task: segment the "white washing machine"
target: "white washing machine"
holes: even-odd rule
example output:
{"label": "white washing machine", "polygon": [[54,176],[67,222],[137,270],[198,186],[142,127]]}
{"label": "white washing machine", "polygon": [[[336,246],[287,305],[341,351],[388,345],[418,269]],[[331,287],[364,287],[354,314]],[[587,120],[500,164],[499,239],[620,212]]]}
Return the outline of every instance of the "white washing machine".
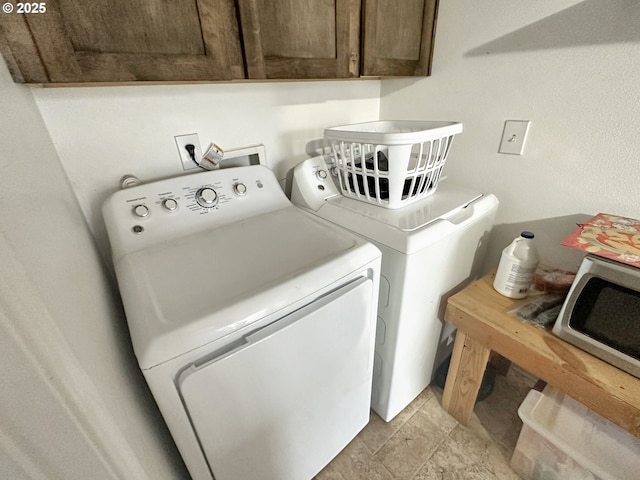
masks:
{"label": "white washing machine", "polygon": [[283,193],[272,171],[258,165],[199,173],[137,186],[114,193],[102,207],[111,246],[114,265],[136,357],[178,448],[194,480],[309,479],[322,469],[369,421],[375,330],[375,313],[379,288],[380,251],[363,239],[294,207]]}
{"label": "white washing machine", "polygon": [[498,206],[498,200],[494,195],[484,194],[441,182],[435,193],[422,200],[396,211],[341,196],[322,156],[305,160],[294,169],[291,196],[293,203],[322,218],[353,231],[375,244],[383,252],[376,340],[372,409],[388,422],[410,403],[432,380],[435,368],[451,353],[455,328],[443,321],[447,298],[478,276],[479,267]]}

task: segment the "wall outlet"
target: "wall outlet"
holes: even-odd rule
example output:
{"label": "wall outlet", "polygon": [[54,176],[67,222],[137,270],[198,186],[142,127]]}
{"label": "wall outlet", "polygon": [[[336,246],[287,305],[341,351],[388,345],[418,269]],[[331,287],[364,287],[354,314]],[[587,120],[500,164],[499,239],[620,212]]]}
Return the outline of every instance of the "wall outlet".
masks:
{"label": "wall outlet", "polygon": [[185,170],[200,169],[199,164],[195,163],[189,154],[186,145],[190,144],[194,145],[196,161],[199,162],[202,157],[202,152],[197,134],[193,134],[187,134],[176,136],[174,137],[176,142],[182,165],[184,171]]}
{"label": "wall outlet", "polygon": [[499,149],[499,153],[518,155],[522,156],[530,122],[531,121],[515,121],[511,120],[505,122],[503,133]]}

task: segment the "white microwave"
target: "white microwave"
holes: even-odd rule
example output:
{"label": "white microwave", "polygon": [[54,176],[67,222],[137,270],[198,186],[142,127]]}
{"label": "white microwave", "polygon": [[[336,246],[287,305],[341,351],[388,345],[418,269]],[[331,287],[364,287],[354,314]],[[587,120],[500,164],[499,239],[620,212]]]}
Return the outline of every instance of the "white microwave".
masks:
{"label": "white microwave", "polygon": [[584,258],[553,328],[553,333],[570,343],[615,366],[640,379],[640,268],[592,255],[588,255]]}

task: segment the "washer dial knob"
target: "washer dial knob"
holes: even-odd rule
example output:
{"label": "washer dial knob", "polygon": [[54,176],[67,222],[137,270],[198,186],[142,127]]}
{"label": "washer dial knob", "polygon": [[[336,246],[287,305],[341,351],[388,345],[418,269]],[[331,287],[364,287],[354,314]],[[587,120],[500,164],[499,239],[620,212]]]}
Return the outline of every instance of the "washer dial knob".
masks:
{"label": "washer dial knob", "polygon": [[320,180],[325,180],[327,177],[327,171],[323,169],[320,169],[316,171],[316,177]]}
{"label": "washer dial knob", "polygon": [[241,183],[237,183],[233,185],[233,190],[236,195],[241,196],[245,195],[247,191],[247,188],[245,184]]}
{"label": "washer dial knob", "polygon": [[173,212],[177,210],[178,204],[176,200],[172,198],[168,198],[164,200],[163,200],[162,204],[165,209],[171,212]]}
{"label": "washer dial knob", "polygon": [[148,207],[142,204],[137,205],[133,207],[133,212],[137,217],[144,218],[148,216],[149,216],[149,211]]}
{"label": "washer dial knob", "polygon": [[218,196],[215,190],[209,187],[203,187],[197,191],[195,197],[198,204],[203,207],[207,208],[211,208],[218,204]]}

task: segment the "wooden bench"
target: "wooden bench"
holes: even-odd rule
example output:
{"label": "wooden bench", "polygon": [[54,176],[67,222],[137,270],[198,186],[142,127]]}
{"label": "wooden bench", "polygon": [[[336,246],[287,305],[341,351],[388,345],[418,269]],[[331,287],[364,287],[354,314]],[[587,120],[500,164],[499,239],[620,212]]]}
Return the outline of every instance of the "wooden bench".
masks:
{"label": "wooden bench", "polygon": [[640,438],[640,380],[613,366],[567,343],[547,330],[528,323],[508,313],[528,301],[507,299],[492,288],[494,274],[489,274],[448,299],[445,318],[458,329],[442,400],[443,408],[465,426],[470,419],[490,353],[494,351],[556,388],[564,392],[594,411]]}

